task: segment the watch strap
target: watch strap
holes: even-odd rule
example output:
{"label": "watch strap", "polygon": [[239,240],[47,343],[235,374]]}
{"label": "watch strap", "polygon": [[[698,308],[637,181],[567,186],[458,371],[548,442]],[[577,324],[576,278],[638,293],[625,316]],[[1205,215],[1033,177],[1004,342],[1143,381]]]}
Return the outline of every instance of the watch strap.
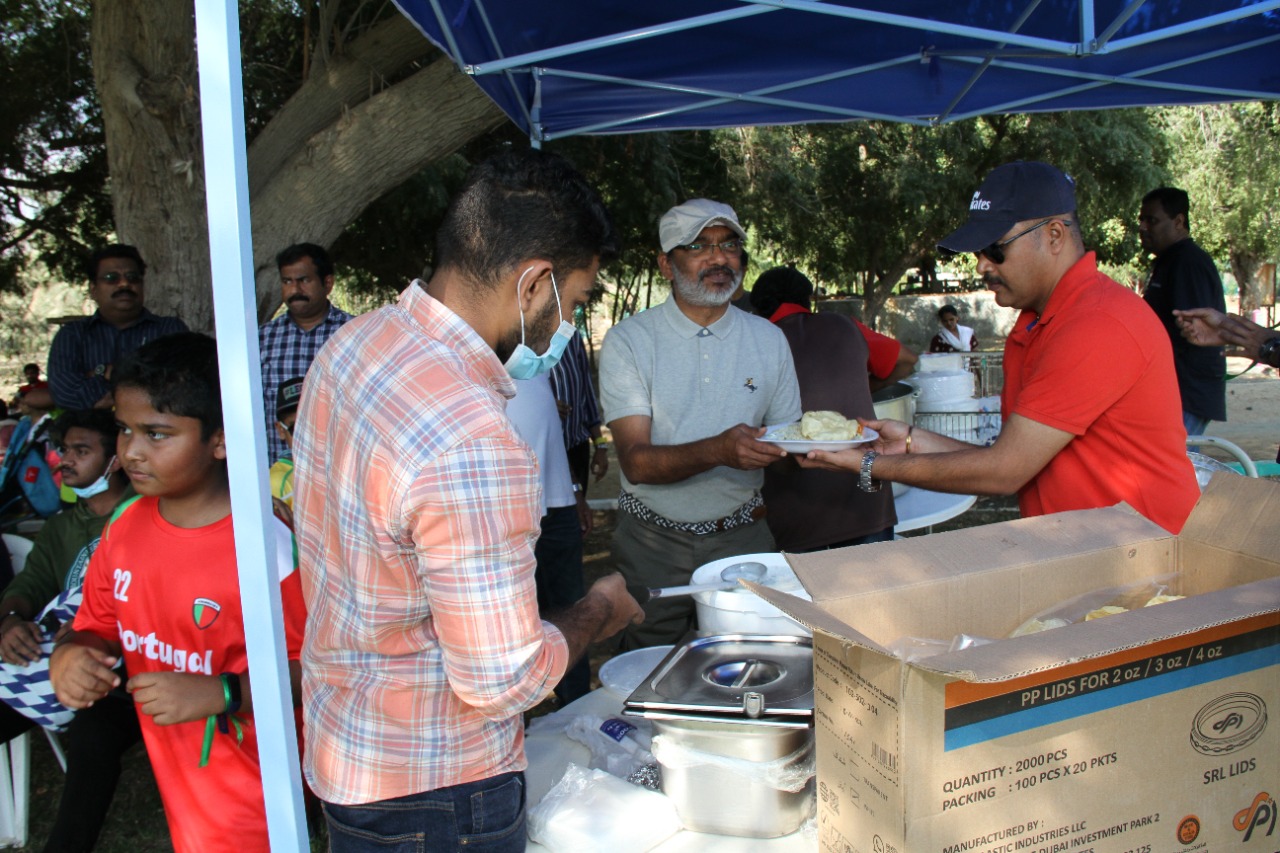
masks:
{"label": "watch strap", "polygon": [[881,483],[872,479],[872,466],[875,460],[879,455],[875,450],[869,450],[863,455],[860,466],[859,485],[860,490],[866,492],[877,492],[882,488]]}

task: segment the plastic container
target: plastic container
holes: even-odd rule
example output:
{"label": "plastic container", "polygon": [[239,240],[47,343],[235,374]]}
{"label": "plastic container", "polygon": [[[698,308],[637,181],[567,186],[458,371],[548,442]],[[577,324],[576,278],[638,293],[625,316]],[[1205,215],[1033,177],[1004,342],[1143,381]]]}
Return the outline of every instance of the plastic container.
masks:
{"label": "plastic container", "polygon": [[617,655],[601,665],[599,675],[602,685],[619,698],[625,700],[658,665],[674,646],[662,645],[627,652]]}
{"label": "plastic container", "polygon": [[[703,636],[723,634],[747,634],[809,637],[812,632],[772,605],[744,588],[693,594],[698,620],[698,633]],[[806,600],[810,598],[781,553],[772,552],[736,556],[707,563],[693,573],[691,583],[710,583],[720,580],[723,569],[741,562],[758,562],[766,565],[767,573],[762,585],[788,592]]]}

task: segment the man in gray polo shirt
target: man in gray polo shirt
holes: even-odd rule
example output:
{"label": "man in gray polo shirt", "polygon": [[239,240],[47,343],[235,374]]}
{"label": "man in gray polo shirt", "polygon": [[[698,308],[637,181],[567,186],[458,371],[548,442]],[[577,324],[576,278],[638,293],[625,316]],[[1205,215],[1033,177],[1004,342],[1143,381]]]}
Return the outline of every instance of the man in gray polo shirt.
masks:
{"label": "man in gray polo shirt", "polygon": [[[759,441],[765,426],[796,421],[801,416],[799,390],[790,349],[783,334],[766,320],[730,306],[730,299],[740,285],[745,264],[744,231],[731,206],[697,198],[669,210],[660,220],[659,270],[673,285],[670,299],[611,328],[604,341],[600,361],[601,401],[622,469],[622,496],[612,550],[628,583],[649,588],[686,584],[695,568],[719,558],[776,550],[759,493],[765,467],[785,455],[777,446]],[[648,602],[644,624],[630,627],[622,640],[624,649],[676,642],[695,624],[694,602],[685,597]]]}

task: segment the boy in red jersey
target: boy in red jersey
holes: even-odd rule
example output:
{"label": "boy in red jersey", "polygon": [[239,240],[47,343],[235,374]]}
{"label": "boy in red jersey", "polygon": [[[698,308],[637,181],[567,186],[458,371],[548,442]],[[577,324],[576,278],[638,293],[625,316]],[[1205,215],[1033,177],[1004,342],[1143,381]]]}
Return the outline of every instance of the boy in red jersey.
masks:
{"label": "boy in red jersey", "polygon": [[[74,629],[53,652],[49,673],[60,701],[71,708],[86,708],[121,681],[112,667],[123,657],[176,851],[269,850],[234,545],[215,344],[208,336],[186,333],[160,338],[140,348],[116,370],[115,403],[119,426],[118,457],[140,497],[122,506],[111,520],[89,566]],[[305,615],[289,530],[280,524],[276,537],[291,678],[298,697],[299,655]]]}

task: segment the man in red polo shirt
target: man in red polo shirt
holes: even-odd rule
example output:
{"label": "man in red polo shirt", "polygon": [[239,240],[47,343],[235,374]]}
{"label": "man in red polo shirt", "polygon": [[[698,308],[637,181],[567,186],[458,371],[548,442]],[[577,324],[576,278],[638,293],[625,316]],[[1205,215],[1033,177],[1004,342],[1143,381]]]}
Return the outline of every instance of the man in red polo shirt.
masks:
{"label": "man in red polo shirt", "polygon": [[1172,352],[1162,326],[1135,295],[1098,271],[1094,254],[1084,251],[1071,179],[1053,166],[1035,162],[1015,162],[994,169],[970,200],[968,222],[938,244],[951,253],[975,252],[978,271],[999,305],[1021,310],[1004,350],[1003,432],[991,447],[976,447],[895,421],[870,422],[882,435],[875,449],[812,454],[801,464],[858,471],[860,489],[875,490],[884,479],[943,492],[993,495],[1018,493],[1022,516],[1107,506],[1123,501],[1171,532],[1179,532],[1199,493],[1188,457]]}

